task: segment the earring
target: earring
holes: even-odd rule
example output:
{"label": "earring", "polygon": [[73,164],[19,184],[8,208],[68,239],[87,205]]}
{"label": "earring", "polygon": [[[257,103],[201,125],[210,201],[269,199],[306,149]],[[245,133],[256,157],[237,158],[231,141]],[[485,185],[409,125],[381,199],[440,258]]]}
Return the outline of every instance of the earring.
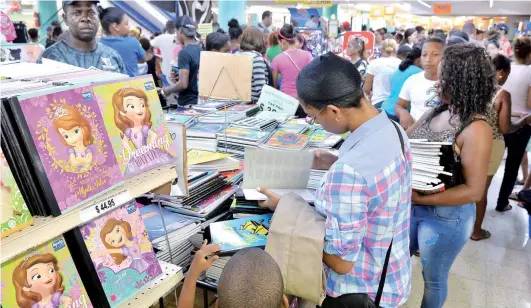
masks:
{"label": "earring", "polygon": [[339,122],[339,118],[336,117],[335,119],[338,123]]}

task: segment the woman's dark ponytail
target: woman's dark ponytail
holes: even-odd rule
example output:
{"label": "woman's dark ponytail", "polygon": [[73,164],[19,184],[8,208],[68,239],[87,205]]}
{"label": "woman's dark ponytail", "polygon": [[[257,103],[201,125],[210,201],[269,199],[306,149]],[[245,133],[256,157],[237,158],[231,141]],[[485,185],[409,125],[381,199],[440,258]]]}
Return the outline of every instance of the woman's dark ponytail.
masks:
{"label": "woman's dark ponytail", "polygon": [[415,60],[421,57],[422,52],[421,50],[418,46],[414,46],[412,50],[406,54],[406,56],[402,62],[400,63],[399,68],[400,71],[404,71],[412,65],[414,64]]}
{"label": "woman's dark ponytail", "polygon": [[97,8],[100,21],[102,25],[102,27],[105,33],[109,34],[110,32],[110,26],[114,23],[120,24],[121,23],[124,16],[125,16],[125,12],[119,8],[115,7],[102,8],[101,6],[97,6],[99,7]]}

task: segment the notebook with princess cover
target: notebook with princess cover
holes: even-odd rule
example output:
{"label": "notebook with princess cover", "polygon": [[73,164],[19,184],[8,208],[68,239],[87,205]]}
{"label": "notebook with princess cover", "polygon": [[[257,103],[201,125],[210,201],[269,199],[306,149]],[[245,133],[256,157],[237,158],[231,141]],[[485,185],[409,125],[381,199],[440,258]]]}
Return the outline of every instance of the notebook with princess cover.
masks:
{"label": "notebook with princess cover", "polygon": [[14,178],[8,163],[2,150],[0,149],[0,212],[0,222],[1,232],[0,237],[4,237],[9,235],[16,231],[28,226],[33,223],[33,218],[25,202],[21,192]]}
{"label": "notebook with princess cover", "polygon": [[252,247],[265,247],[271,221],[273,214],[264,214],[238,219],[212,223],[210,227],[211,242],[220,245],[220,250],[221,254],[230,254],[242,249]]}
{"label": "notebook with princess cover", "polygon": [[65,236],[77,267],[82,275],[83,280],[93,301],[98,301],[98,307],[116,307],[136,295],[141,288],[162,274],[162,270],[156,257],[147,233],[141,214],[134,200],[122,207],[69,232]]}
{"label": "notebook with princess cover", "polygon": [[21,135],[24,149],[29,153],[32,166],[37,172],[37,179],[39,187],[44,191],[44,195],[53,215],[64,213],[78,206],[85,204],[114,187],[123,183],[123,179],[117,162],[111,150],[112,148],[98,106],[91,88],[87,86],[71,86],[59,91],[48,90],[30,96],[20,96],[10,100],[10,107],[14,116],[13,122],[17,125]]}
{"label": "notebook with princess cover", "polygon": [[171,136],[167,127],[157,91],[151,75],[146,75],[122,80],[93,84],[93,88],[112,146],[115,155],[123,175],[127,178],[154,168],[174,162],[176,155]]}
{"label": "notebook with princess cover", "polygon": [[2,264],[1,269],[1,276],[0,291],[2,295],[0,301],[1,307],[10,308],[20,307],[24,308],[67,307],[79,307],[87,308],[94,307],[87,293],[85,286],[79,277],[79,273],[75,266],[70,252],[62,236],[61,236],[26,252]]}

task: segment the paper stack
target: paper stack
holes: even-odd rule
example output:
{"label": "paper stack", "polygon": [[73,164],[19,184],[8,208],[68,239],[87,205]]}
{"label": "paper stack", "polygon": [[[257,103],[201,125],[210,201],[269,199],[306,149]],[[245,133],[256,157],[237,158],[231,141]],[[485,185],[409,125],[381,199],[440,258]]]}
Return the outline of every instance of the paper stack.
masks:
{"label": "paper stack", "polygon": [[309,124],[306,123],[305,120],[299,119],[292,119],[279,126],[279,130],[295,133],[298,133],[303,134],[310,128]]}
{"label": "paper stack", "polygon": [[307,187],[309,189],[317,189],[321,180],[324,176],[326,174],[327,170],[323,170],[311,169],[310,174],[310,175]]}
{"label": "paper stack", "polygon": [[444,183],[447,178],[452,176],[452,173],[445,171],[444,164],[441,163],[441,158],[443,154],[443,150],[447,150],[453,144],[445,142],[428,142],[425,140],[419,140],[411,139],[410,142],[412,153],[412,178],[413,176],[412,185],[414,190],[423,194],[431,194],[444,191],[446,188]]}
{"label": "paper stack", "polygon": [[240,103],[242,102],[235,101],[215,100],[210,99],[208,100],[200,100],[199,104],[192,107],[193,109],[201,111],[212,111],[221,110]]}
{"label": "paper stack", "polygon": [[224,152],[234,154],[238,158],[243,159],[245,152],[245,147],[257,148],[267,138],[271,135],[271,133],[262,131],[240,128],[230,127],[217,135],[218,141],[218,152]]}
{"label": "paper stack", "polygon": [[266,118],[252,117],[235,122],[235,123],[231,126],[235,128],[248,129],[260,131],[271,131],[275,129],[279,124],[278,120],[271,118]]}
{"label": "paper stack", "polygon": [[241,169],[241,165],[240,161],[230,156],[234,155],[223,153],[216,152],[212,152],[201,150],[193,149],[188,151],[187,155],[187,159],[188,169],[191,171],[205,171],[214,170],[219,172],[237,170]]}
{"label": "paper stack", "polygon": [[241,120],[246,118],[247,116],[245,112],[231,111],[233,110],[223,109],[198,117],[198,121],[205,123],[231,123],[235,121]]}
{"label": "paper stack", "polygon": [[308,148],[309,142],[309,136],[303,134],[284,131],[279,129],[265,142],[261,146],[261,147],[270,149],[290,151],[301,151]]}
{"label": "paper stack", "polygon": [[225,129],[226,125],[222,123],[206,123],[198,122],[193,125],[186,131],[187,137],[187,149],[200,149],[213,152],[216,152],[218,143],[216,138],[217,134]]}
{"label": "paper stack", "polygon": [[195,116],[188,115],[170,114],[165,114],[165,119],[167,123],[179,123],[184,124],[187,128],[196,123],[197,119]]}
{"label": "paper stack", "polygon": [[221,257],[213,263],[212,267],[206,270],[206,281],[213,284],[217,286],[219,284],[219,280],[223,271],[224,268],[231,257],[229,256],[224,256],[226,257]]}
{"label": "paper stack", "polygon": [[248,200],[246,199],[242,189],[238,189],[236,193],[233,201],[230,208],[230,212],[233,213],[233,218],[243,218],[255,215],[272,213],[268,208],[259,207],[257,200]]}
{"label": "paper stack", "polygon": [[326,131],[322,129],[317,129],[310,135],[309,144],[310,147],[315,148],[332,148],[336,146],[342,139],[340,135],[337,135]]}

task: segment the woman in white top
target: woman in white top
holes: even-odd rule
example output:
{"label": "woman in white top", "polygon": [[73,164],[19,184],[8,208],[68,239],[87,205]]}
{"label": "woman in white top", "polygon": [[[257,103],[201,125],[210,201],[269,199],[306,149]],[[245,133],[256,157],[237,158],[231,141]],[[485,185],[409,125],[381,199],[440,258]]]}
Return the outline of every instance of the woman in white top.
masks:
{"label": "woman in white top", "polygon": [[387,39],[383,42],[382,49],[382,53],[380,58],[371,61],[367,68],[367,74],[363,88],[365,93],[371,98],[371,102],[376,108],[380,108],[381,104],[387,99],[390,94],[391,86],[391,78],[393,73],[397,70],[401,60],[396,57],[397,47],[397,43],[392,39]]}
{"label": "woman in white top", "polygon": [[362,38],[354,36],[350,36],[348,43],[348,47],[346,50],[346,54],[350,59],[351,63],[357,68],[361,76],[362,80],[362,84],[366,77],[368,62],[364,58],[365,47],[365,43]]}
{"label": "woman in white top", "polygon": [[395,115],[399,118],[401,126],[405,129],[409,128],[417,120],[429,109],[437,105],[439,101],[435,84],[437,78],[437,70],[443,54],[445,46],[445,41],[438,37],[432,37],[427,40],[423,47],[421,57],[421,64],[424,71],[411,76],[405,82],[399,95],[399,100],[395,107]]}
{"label": "woman in white top", "polygon": [[[531,66],[531,38],[527,37],[518,37],[514,43],[514,51],[515,61],[511,66],[511,72],[503,87],[505,91],[509,92],[512,100],[511,108],[513,117],[517,118],[530,112],[531,110]],[[507,134],[504,137],[507,150],[507,155],[504,175],[498,198],[496,210],[500,212],[507,211],[513,208],[509,205],[508,198],[512,191],[517,178],[519,166],[527,144],[531,135],[531,126],[527,125],[513,133]]]}
{"label": "woman in white top", "polygon": [[400,44],[400,46],[405,45],[410,46],[408,47],[413,47],[413,46],[417,41],[418,36],[417,32],[415,28],[410,28],[405,31],[403,39]]}

